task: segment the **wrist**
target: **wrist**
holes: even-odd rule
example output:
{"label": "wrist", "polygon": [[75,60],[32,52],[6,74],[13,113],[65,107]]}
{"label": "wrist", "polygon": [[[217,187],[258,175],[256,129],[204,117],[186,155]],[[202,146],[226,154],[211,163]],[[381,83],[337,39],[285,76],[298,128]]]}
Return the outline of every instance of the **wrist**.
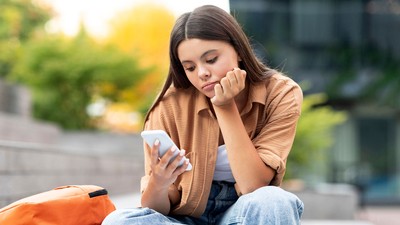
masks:
{"label": "wrist", "polygon": [[223,110],[233,110],[231,109],[236,108],[236,104],[234,100],[233,99],[229,101],[224,104],[215,104],[213,103],[214,110],[218,109]]}
{"label": "wrist", "polygon": [[149,179],[147,187],[151,187],[152,191],[162,194],[160,193],[168,193],[169,185],[165,185],[159,182],[157,182],[157,180],[152,176],[150,176],[150,179]]}
{"label": "wrist", "polygon": [[237,109],[235,101],[232,100],[232,101],[225,103],[227,104],[219,105],[213,105],[213,106],[215,113],[222,112],[234,112],[236,109],[236,111],[239,109]]}

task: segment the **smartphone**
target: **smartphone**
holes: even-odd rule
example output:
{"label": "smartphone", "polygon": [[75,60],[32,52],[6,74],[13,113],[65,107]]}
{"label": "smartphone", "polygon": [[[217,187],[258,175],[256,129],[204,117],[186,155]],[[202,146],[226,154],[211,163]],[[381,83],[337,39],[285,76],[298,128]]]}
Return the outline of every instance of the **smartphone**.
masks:
{"label": "smartphone", "polygon": [[[172,140],[167,133],[163,130],[146,130],[141,132],[141,135],[144,140],[150,147],[154,145],[154,142],[158,139],[160,143],[159,148],[159,156],[161,157],[170,149],[174,146],[177,150],[176,152],[175,150],[173,157],[170,162],[174,160],[176,158],[180,151]],[[183,157],[179,164],[179,166],[183,165],[183,164],[187,157]],[[190,171],[192,168],[190,161],[189,164],[186,170],[186,171]]]}

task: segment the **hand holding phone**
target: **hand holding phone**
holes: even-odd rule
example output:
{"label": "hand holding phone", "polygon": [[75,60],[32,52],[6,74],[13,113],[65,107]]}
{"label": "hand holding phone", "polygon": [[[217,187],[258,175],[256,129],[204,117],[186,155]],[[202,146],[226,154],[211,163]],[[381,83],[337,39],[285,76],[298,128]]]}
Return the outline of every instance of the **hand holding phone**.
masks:
{"label": "hand holding phone", "polygon": [[[178,155],[180,151],[172,140],[166,132],[162,130],[146,130],[141,132],[142,137],[149,146],[153,146],[156,139],[157,140],[158,139],[160,143],[159,148],[159,156],[162,157],[171,147],[175,147],[179,151],[175,151],[173,157],[170,162],[174,160]],[[178,166],[182,166],[186,159],[185,155],[180,162]],[[186,171],[190,171],[192,168],[190,161],[186,170]]]}

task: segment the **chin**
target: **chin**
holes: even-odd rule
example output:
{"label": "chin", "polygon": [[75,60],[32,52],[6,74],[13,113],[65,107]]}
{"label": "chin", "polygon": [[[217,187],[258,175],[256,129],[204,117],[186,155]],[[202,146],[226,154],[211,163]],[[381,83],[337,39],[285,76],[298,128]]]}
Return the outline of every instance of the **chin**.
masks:
{"label": "chin", "polygon": [[213,93],[211,94],[205,94],[209,99],[210,97],[210,99],[214,97],[216,95]]}
{"label": "chin", "polygon": [[214,91],[210,92],[205,92],[201,90],[199,90],[202,94],[211,99],[211,98],[215,96],[215,95]]}

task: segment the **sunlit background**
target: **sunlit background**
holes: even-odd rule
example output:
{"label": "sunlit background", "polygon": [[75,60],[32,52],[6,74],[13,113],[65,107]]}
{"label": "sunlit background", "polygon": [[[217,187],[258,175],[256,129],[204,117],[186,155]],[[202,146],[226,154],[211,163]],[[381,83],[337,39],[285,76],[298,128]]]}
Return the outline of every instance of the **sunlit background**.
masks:
{"label": "sunlit background", "polygon": [[98,1],[92,0],[82,1],[42,0],[40,4],[50,5],[54,12],[54,16],[45,24],[45,30],[51,34],[62,33],[70,37],[76,36],[83,28],[91,38],[100,43],[111,43],[123,51],[136,56],[140,55],[138,60],[141,67],[155,67],[138,87],[135,94],[129,90],[124,93],[125,101],[117,103],[110,103],[109,99],[96,98],[87,107],[87,112],[91,117],[102,118],[96,126],[109,130],[127,132],[134,132],[140,129],[143,113],[137,112],[138,108],[130,104],[138,105],[137,98],[143,101],[143,97],[150,95],[149,90],[153,93],[165,76],[168,62],[167,54],[169,32],[175,19],[184,12],[188,12],[198,6],[211,3],[224,9],[229,12],[229,0],[207,1],[194,0],[186,1],[182,0],[172,1],[152,0],[148,1],[140,0]]}
{"label": "sunlit background", "polygon": [[56,16],[46,25],[50,32],[62,32],[71,36],[76,35],[79,30],[80,23],[83,22],[89,33],[97,37],[104,37],[108,35],[110,31],[109,24],[112,19],[118,16],[119,13],[127,10],[139,5],[149,4],[162,6],[176,17],[185,12],[190,11],[197,6],[211,3],[229,11],[229,0],[218,0],[214,1],[210,0],[206,1],[196,0],[178,0],[174,1],[152,0],[126,0],[110,1],[102,0],[98,1],[94,0],[87,0],[83,1],[75,0],[68,1],[58,0],[38,0],[52,6],[56,13]]}
{"label": "sunlit background", "polygon": [[[210,1],[120,0],[116,1],[98,0],[0,0],[0,207],[22,197],[67,183],[95,183],[105,186],[113,193],[123,194],[137,189],[143,167],[142,142],[137,133],[142,129],[144,115],[159,91],[168,71],[168,46],[170,30],[178,16],[203,4],[214,4],[235,15],[249,37],[257,55],[268,65],[285,73],[301,85],[304,92],[303,109],[285,177],[284,187],[299,194],[307,201],[305,219],[327,219],[372,222],[364,224],[387,225],[396,224],[400,210],[400,47],[400,0],[222,0]],[[27,182],[30,190],[23,187]]]}

